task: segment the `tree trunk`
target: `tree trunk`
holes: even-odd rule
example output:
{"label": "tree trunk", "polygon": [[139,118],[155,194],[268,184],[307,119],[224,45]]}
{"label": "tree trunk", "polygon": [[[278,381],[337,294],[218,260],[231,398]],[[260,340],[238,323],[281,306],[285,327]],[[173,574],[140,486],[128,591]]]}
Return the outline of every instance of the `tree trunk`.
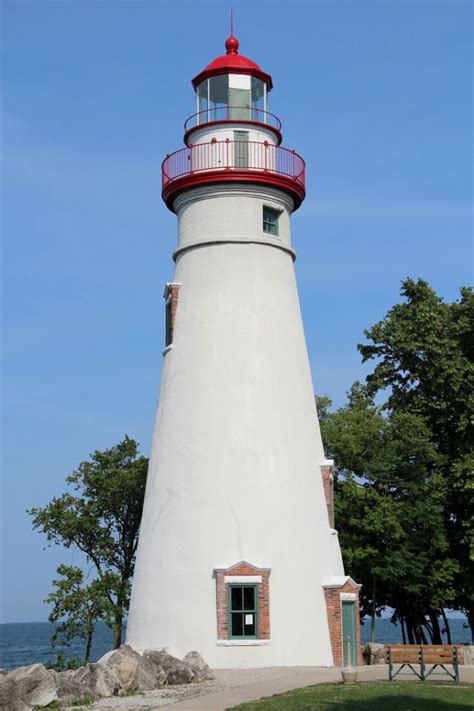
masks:
{"label": "tree trunk", "polygon": [[372,578],[372,595],[371,618],[371,625],[370,640],[373,644],[375,642],[376,630],[376,579],[374,575]]}
{"label": "tree trunk", "polygon": [[432,644],[442,644],[441,632],[439,624],[438,615],[437,611],[433,610],[430,610],[429,615],[432,626]]}
{"label": "tree trunk", "polygon": [[404,619],[402,618],[400,618],[400,622],[402,635],[402,640],[403,644],[407,644],[406,639],[405,626]]}
{"label": "tree trunk", "polygon": [[445,613],[444,607],[443,609],[442,607],[441,612],[443,618],[445,629],[447,640],[447,644],[452,644],[451,639],[451,635],[449,621]]}
{"label": "tree trunk", "polygon": [[407,617],[406,621],[406,625],[408,638],[409,644],[415,644],[415,640],[413,632],[413,627],[411,621]]}
{"label": "tree trunk", "polygon": [[120,610],[115,613],[114,622],[113,632],[114,638],[114,649],[118,649],[121,645],[122,641],[122,630],[123,618],[122,607]]}
{"label": "tree trunk", "polygon": [[91,650],[92,638],[93,638],[94,626],[89,626],[91,627],[88,627],[86,640],[85,661],[89,662]]}

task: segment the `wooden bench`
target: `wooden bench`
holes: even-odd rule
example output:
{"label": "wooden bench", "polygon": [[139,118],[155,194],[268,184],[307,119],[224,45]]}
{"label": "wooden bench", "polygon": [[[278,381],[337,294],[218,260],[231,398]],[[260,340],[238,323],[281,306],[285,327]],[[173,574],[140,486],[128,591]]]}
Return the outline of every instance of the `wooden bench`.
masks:
{"label": "wooden bench", "polygon": [[[437,667],[444,671],[435,672],[435,675],[446,674],[455,681],[459,683],[459,664],[462,664],[462,649],[460,645],[384,645],[385,659],[389,666],[389,680],[393,681],[402,671],[403,667],[408,667],[417,677],[424,681],[432,674]],[[453,665],[453,674],[449,671],[446,665]],[[394,665],[400,665],[398,669],[394,671]],[[419,672],[415,669],[414,665],[419,665]],[[431,666],[431,670],[427,671],[427,666]]]}

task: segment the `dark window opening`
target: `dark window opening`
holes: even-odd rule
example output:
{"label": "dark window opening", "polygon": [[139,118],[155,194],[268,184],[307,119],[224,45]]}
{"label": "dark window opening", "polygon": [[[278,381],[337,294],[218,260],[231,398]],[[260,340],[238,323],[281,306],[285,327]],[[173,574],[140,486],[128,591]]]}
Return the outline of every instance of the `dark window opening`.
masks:
{"label": "dark window opening", "polygon": [[230,585],[229,590],[229,639],[242,638],[240,639],[251,638],[256,639],[258,635],[258,589],[257,585]]}
{"label": "dark window opening", "polygon": [[279,217],[280,213],[276,210],[268,207],[263,205],[263,232],[276,236],[279,234],[278,225]]}
{"label": "dark window opening", "polygon": [[166,302],[165,309],[165,346],[167,347],[172,344],[173,338],[172,305],[172,301],[170,297]]}

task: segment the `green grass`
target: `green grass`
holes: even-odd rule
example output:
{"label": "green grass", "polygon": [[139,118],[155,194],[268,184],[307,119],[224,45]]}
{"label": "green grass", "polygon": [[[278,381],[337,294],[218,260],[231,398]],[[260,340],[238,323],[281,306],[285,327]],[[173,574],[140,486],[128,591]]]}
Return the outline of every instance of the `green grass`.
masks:
{"label": "green grass", "polygon": [[233,707],[231,711],[307,711],[474,711],[474,685],[456,684],[448,680],[444,682],[365,682],[353,685],[335,684],[323,684],[301,689]]}
{"label": "green grass", "polygon": [[86,696],[79,698],[71,703],[70,705],[73,706],[83,706],[88,705],[93,703],[95,699],[93,697],[89,696],[86,695]]}

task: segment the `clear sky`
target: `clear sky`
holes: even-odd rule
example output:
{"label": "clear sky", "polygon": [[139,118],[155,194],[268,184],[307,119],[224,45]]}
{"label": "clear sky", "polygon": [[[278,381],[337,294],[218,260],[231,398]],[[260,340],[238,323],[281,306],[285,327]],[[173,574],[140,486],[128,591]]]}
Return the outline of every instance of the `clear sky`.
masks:
{"label": "clear sky", "polygon": [[[46,620],[45,599],[58,563],[71,558],[61,550],[43,550],[44,538],[32,530],[25,508],[44,504],[64,490],[64,478],[93,450],[112,446],[127,433],[141,442],[142,452],[148,455],[160,376],[164,328],[163,284],[173,276],[172,251],[176,235],[176,219],[160,200],[160,165],[163,155],[182,146],[182,121],[196,109],[190,79],[225,48],[230,2],[208,2],[3,0],[3,233],[4,237],[3,530],[3,621]],[[352,382],[364,374],[356,347],[364,328],[373,325],[397,299],[402,278],[423,276],[447,300],[456,299],[459,286],[472,282],[472,172],[472,3],[463,0],[421,1],[233,2],[241,51],[274,77],[270,109],[283,119],[284,145],[301,153],[308,164],[308,197],[293,219],[297,277],[315,388],[341,405]]]}

